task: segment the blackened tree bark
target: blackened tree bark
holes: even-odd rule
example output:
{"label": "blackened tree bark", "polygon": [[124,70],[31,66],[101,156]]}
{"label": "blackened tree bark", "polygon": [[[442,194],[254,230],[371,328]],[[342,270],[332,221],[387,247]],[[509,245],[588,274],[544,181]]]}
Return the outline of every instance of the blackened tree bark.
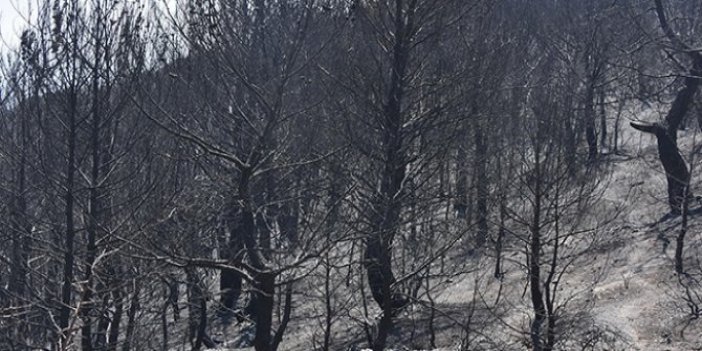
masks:
{"label": "blackened tree bark", "polygon": [[[10,275],[8,283],[8,289],[15,301],[22,301],[25,297],[27,286],[27,276],[29,272],[28,262],[31,249],[31,225],[29,218],[27,203],[27,178],[29,135],[29,113],[17,113],[18,119],[14,137],[18,154],[19,153],[13,176],[14,194],[9,205],[10,225],[12,244]],[[33,97],[38,99],[38,85],[36,92]],[[39,85],[38,81],[32,84]]]}
{"label": "blackened tree bark", "polygon": [[[680,214],[682,211],[682,203],[692,196],[688,186],[690,175],[686,163],[680,154],[674,137],[669,133],[670,129],[663,126],[657,123],[650,124],[638,122],[630,122],[632,127],[643,132],[654,134],[657,139],[657,146],[660,159],[666,174],[667,181],[668,203],[673,214]],[[681,98],[681,94],[677,94],[676,103]],[[682,99],[686,98],[683,95]]]}
{"label": "blackened tree bark", "polygon": [[604,87],[600,87],[598,94],[598,100],[600,123],[600,149],[604,148],[607,144],[607,139],[608,135],[607,128],[606,97],[606,92]]}
{"label": "blackened tree bark", "polygon": [[383,157],[384,164],[379,176],[380,188],[371,204],[373,214],[370,221],[369,233],[365,240],[365,251],[364,262],[367,273],[369,287],[373,297],[383,311],[372,346],[373,350],[380,351],[384,349],[388,335],[393,327],[393,318],[397,310],[407,304],[407,299],[401,295],[395,285],[396,279],[392,270],[392,246],[400,224],[400,215],[406,193],[404,186],[407,163],[404,146],[403,123],[404,123],[403,104],[406,83],[405,76],[411,49],[410,42],[414,28],[413,18],[417,3],[416,1],[394,0],[392,60],[390,64],[390,81],[381,117]]}
{"label": "blackened tree bark", "polygon": [[129,309],[127,313],[127,324],[125,330],[125,337],[124,341],[122,345],[122,351],[128,351],[132,350],[132,344],[135,340],[134,339],[134,333],[136,328],[137,318],[137,313],[140,308],[141,281],[137,280],[133,280],[133,285],[134,287],[130,301],[130,305]]}
{"label": "blackened tree bark", "polygon": [[[228,238],[221,243],[224,254],[222,257],[236,264],[240,264],[242,260],[242,256],[244,247],[240,236],[242,228],[240,227],[241,221],[239,217],[241,216],[237,203],[231,203],[228,207],[225,217],[225,221],[228,233]],[[241,295],[242,283],[243,278],[238,271],[230,270],[222,270],[220,278],[221,303],[225,317],[228,317],[237,307],[237,303]]]}
{"label": "blackened tree bark", "polygon": [[205,293],[205,288],[200,275],[194,267],[186,267],[185,270],[188,293],[188,305],[189,317],[188,321],[189,327],[189,340],[194,350],[199,350],[204,346],[211,347],[215,346],[210,339],[206,332],[207,326],[207,297]]}
{"label": "blackened tree bark", "polygon": [[632,127],[643,132],[654,134],[657,139],[659,157],[666,173],[669,206],[673,215],[682,213],[683,204],[692,196],[688,186],[690,177],[688,168],[678,149],[677,142],[677,132],[685,116],[690,109],[699,87],[702,76],[702,54],[688,47],[685,43],[681,41],[669,25],[661,0],[655,0],[655,7],[660,26],[670,43],[677,49],[686,53],[691,60],[693,66],[688,75],[684,78],[683,87],[677,94],[667,114],[663,123],[650,123],[634,122],[630,123]]}
{"label": "blackened tree bark", "polygon": [[620,122],[624,106],[624,101],[622,98],[618,104],[616,115],[614,119],[614,125],[612,139],[612,152],[616,154],[619,150],[618,151],[619,143],[619,138]]}
{"label": "blackened tree bark", "polygon": [[[383,0],[357,3],[353,15],[356,20],[347,38],[352,41],[340,54],[351,53],[329,76],[342,85],[335,93],[343,100],[344,135],[361,158],[360,167],[350,167],[359,179],[359,216],[364,225],[358,230],[362,232],[364,273],[372,299],[382,311],[373,328],[366,326],[370,347],[375,350],[383,350],[394,327],[394,317],[407,304],[416,284],[422,284],[422,280],[409,277],[418,273],[402,271],[402,259],[393,259],[393,251],[410,252],[422,220],[412,216],[413,209],[426,208],[434,181],[428,173],[440,173],[437,159],[445,154],[451,142],[464,138],[457,156],[457,190],[453,209],[458,217],[469,216],[471,203],[466,197],[468,191],[475,193],[463,171],[472,169],[474,160],[483,159],[485,155],[473,157],[473,130],[460,121],[469,116],[469,110],[457,102],[466,100],[466,91],[459,75],[446,68],[453,65],[472,78],[479,75],[469,69],[462,59],[436,54],[443,48],[467,43],[452,42],[451,35],[460,36],[458,26],[447,29],[450,25],[485,10],[480,2],[461,1],[446,3],[446,8],[431,0]],[[366,44],[358,46],[352,40],[360,40]],[[451,125],[452,129],[447,132],[441,127]],[[347,69],[343,64],[349,64],[353,69]]]}
{"label": "blackened tree bark", "polygon": [[465,146],[463,143],[459,143],[456,162],[456,183],[454,209],[458,218],[462,219],[466,218],[468,205],[468,198],[467,194],[468,190],[468,177],[464,165],[467,164],[467,154],[465,150]]}
{"label": "blackened tree bark", "polygon": [[[32,145],[30,137],[32,124],[41,113],[39,104],[43,78],[37,59],[37,45],[34,31],[27,30],[21,36],[21,55],[23,63],[20,67],[28,72],[27,78],[17,77],[15,72],[11,72],[11,86],[17,96],[18,105],[10,116],[13,120],[8,125],[8,152],[13,155],[8,165],[10,196],[7,200],[7,225],[10,243],[7,255],[9,259],[9,278],[7,282],[7,291],[3,290],[0,294],[0,306],[23,306],[29,304],[31,300],[30,268],[29,264],[32,248],[32,221],[29,216],[31,195],[29,196],[31,168],[30,150]],[[5,337],[12,343],[34,333],[37,339],[41,339],[41,335],[31,329],[32,320],[22,315],[12,323],[13,337]],[[9,347],[7,343],[1,342],[0,347]]]}
{"label": "blackened tree bark", "polygon": [[[373,297],[383,310],[383,318],[390,318],[396,309],[404,305],[407,301],[394,290],[395,279],[392,269],[392,244],[398,228],[404,193],[403,183],[405,176],[407,163],[403,147],[403,114],[402,107],[405,85],[405,75],[410,53],[410,45],[409,40],[413,29],[412,16],[416,2],[410,1],[410,8],[405,8],[404,0],[396,0],[394,18],[394,39],[389,88],[386,99],[382,122],[383,128],[384,167],[380,176],[380,191],[372,205],[374,214],[370,224],[370,234],[366,240],[365,263],[369,284]],[[382,331],[375,342],[374,349],[384,347],[387,329],[380,327]],[[388,320],[385,324],[392,324]]]}
{"label": "blackened tree bark", "polygon": [[[597,160],[598,156],[598,139],[596,127],[597,114],[596,110],[597,92],[603,81],[606,63],[606,57],[608,46],[601,33],[601,24],[597,23],[593,18],[598,15],[588,12],[588,19],[590,22],[586,32],[587,40],[583,54],[583,57],[586,74],[585,81],[584,107],[585,127],[585,134],[588,147],[588,162],[593,162]],[[606,133],[606,123],[600,132]],[[604,134],[599,135],[603,137]]]}
{"label": "blackened tree bark", "polygon": [[[475,149],[475,164],[474,164],[476,175],[476,213],[477,225],[476,248],[482,248],[487,241],[488,233],[488,199],[489,195],[488,188],[488,176],[487,172],[488,152],[487,142],[481,120],[476,120],[474,127]],[[473,117],[477,119],[478,116]]]}
{"label": "blackened tree bark", "polygon": [[283,339],[284,334],[292,315],[292,303],[293,283],[289,281],[285,286],[284,298],[283,311],[280,323],[273,337],[271,348],[273,350],[277,350],[279,346]]}
{"label": "blackened tree bark", "polygon": [[498,184],[499,188],[498,192],[499,210],[499,228],[497,229],[497,233],[495,241],[495,257],[496,257],[494,269],[494,277],[501,280],[503,276],[502,265],[503,245],[506,232],[506,227],[505,229],[507,214],[507,198],[508,192],[507,187],[507,183],[511,177],[511,167],[505,166],[503,160],[507,158],[501,155],[497,157],[497,172],[504,174],[507,181],[501,180]]}
{"label": "blackened tree bark", "polygon": [[[224,311],[235,308],[244,284],[250,284],[251,302],[247,308],[255,325],[253,345],[257,351],[268,351],[277,347],[277,337],[273,337],[276,289],[283,272],[287,273],[315,254],[294,248],[288,253],[276,247],[283,236],[298,237],[296,207],[285,208],[295,195],[285,191],[286,179],[292,171],[311,165],[319,150],[297,155],[297,145],[291,138],[297,138],[299,133],[292,132],[300,118],[304,118],[318,101],[310,102],[302,97],[308,89],[308,85],[298,84],[299,78],[317,66],[312,61],[323,50],[324,44],[307,42],[318,7],[311,2],[298,4],[257,0],[248,2],[192,1],[181,2],[190,10],[187,28],[182,28],[183,39],[190,44],[188,58],[184,58],[171,77],[178,83],[171,91],[177,96],[177,103],[153,100],[158,93],[145,86],[152,93],[140,110],[161,127],[210,156],[213,167],[206,170],[221,179],[222,192],[228,200],[225,217],[230,236],[220,247],[222,256],[218,259],[198,259],[196,266],[220,270],[221,301]],[[157,118],[146,107],[155,105],[163,119]],[[286,327],[282,322],[275,333],[282,335]],[[273,220],[283,218],[278,227]]]}
{"label": "blackened tree bark", "polygon": [[90,150],[89,200],[87,217],[87,240],[84,278],[85,282],[80,311],[83,324],[81,331],[81,342],[82,350],[89,351],[93,350],[92,320],[94,288],[93,284],[97,246],[99,220],[102,219],[102,211],[101,198],[99,189],[101,164],[101,130],[103,126],[100,91],[100,75],[102,43],[102,28],[101,21],[103,17],[100,2],[97,2],[94,32],[94,62],[92,62],[91,84],[92,96],[90,136]]}
{"label": "blackened tree bark", "polygon": [[[225,270],[222,270],[220,278],[221,303],[224,310],[221,312],[227,317],[236,309],[239,298],[241,294],[242,284],[242,279],[240,273],[232,270]],[[227,255],[222,258],[228,259]]]}
{"label": "blackened tree bark", "polygon": [[[567,160],[566,146],[557,142],[562,137],[560,125],[563,118],[569,118],[562,113],[573,108],[562,104],[564,98],[568,100],[567,93],[559,96],[552,93],[563,81],[552,80],[552,67],[544,64],[541,78],[546,82],[545,87],[534,90],[531,108],[534,114],[525,118],[533,118],[526,127],[530,129],[529,138],[529,159],[518,172],[523,194],[528,198],[526,211],[517,215],[513,208],[509,211],[510,215],[528,229],[526,257],[532,317],[529,333],[532,351],[552,350],[558,340],[556,327],[558,307],[557,295],[558,281],[571,264],[570,260],[578,255],[571,252],[562,253],[561,244],[570,240],[559,234],[559,219],[566,215],[561,206],[569,207],[573,216],[583,216],[583,207],[591,193],[591,188],[596,182],[585,182],[575,186],[572,181],[572,170]],[[561,197],[561,189],[578,189],[567,198]],[[575,218],[568,218],[574,227],[579,225]],[[575,228],[569,228],[576,233]]]}
{"label": "blackened tree bark", "polygon": [[[564,139],[566,154],[566,161],[568,164],[569,168],[573,174],[577,169],[576,165],[577,163],[577,150],[578,140],[580,140],[579,134],[576,129],[571,118],[564,118],[563,125],[564,132],[565,136]],[[568,96],[565,103],[566,105],[571,106],[572,104],[572,96]]]}
{"label": "blackened tree bark", "polygon": [[534,177],[535,181],[530,234],[528,263],[529,281],[532,305],[534,312],[534,317],[531,324],[530,331],[532,346],[532,350],[537,351],[544,350],[542,343],[542,332],[543,324],[546,319],[547,315],[546,307],[544,303],[544,296],[541,286],[541,252],[542,248],[541,235],[542,197],[541,153],[540,146],[537,144],[534,154]]}
{"label": "blackened tree bark", "polygon": [[281,233],[282,239],[287,241],[290,245],[295,245],[298,240],[298,224],[300,212],[300,207],[296,200],[291,203],[285,203],[280,206],[280,210],[278,212],[278,216],[277,223]]}
{"label": "blackened tree bark", "polygon": [[594,90],[595,92],[594,82],[590,82],[586,88],[585,97],[585,119],[586,139],[588,146],[588,161],[591,162],[597,159],[598,152],[597,137],[595,123],[595,114],[594,101],[595,97]]}
{"label": "blackened tree bark", "polygon": [[[69,328],[70,322],[73,289],[75,253],[74,250],[74,245],[76,229],[74,222],[74,204],[75,196],[74,192],[76,167],[77,123],[77,89],[75,81],[73,77],[68,92],[68,105],[66,141],[67,143],[67,155],[65,167],[66,172],[64,198],[65,231],[63,273],[63,282],[61,290],[61,302],[59,318],[60,337],[59,346],[66,349],[69,340],[70,332]],[[75,62],[76,53],[76,49],[74,49],[72,62]],[[75,66],[73,70],[75,73]]]}
{"label": "blackened tree bark", "polygon": [[256,307],[254,318],[256,328],[253,345],[256,351],[267,351],[272,350],[272,340],[271,331],[273,323],[273,317],[276,274],[269,271],[262,256],[256,231],[255,216],[252,199],[250,193],[252,169],[248,167],[240,167],[241,172],[238,184],[238,198],[241,214],[239,228],[250,264],[254,271],[252,284],[254,292],[252,297],[255,301]]}
{"label": "blackened tree bark", "polygon": [[683,253],[685,236],[686,236],[688,228],[688,213],[689,201],[683,201],[681,211],[681,225],[680,229],[676,238],[676,247],[674,259],[675,261],[675,270],[677,274],[682,275],[684,272]]}
{"label": "blackened tree bark", "polygon": [[272,340],[273,313],[274,307],[275,285],[275,275],[268,272],[263,272],[256,275],[254,285],[257,311],[255,315],[256,327],[254,342],[254,347],[256,351],[264,351],[273,350]]}

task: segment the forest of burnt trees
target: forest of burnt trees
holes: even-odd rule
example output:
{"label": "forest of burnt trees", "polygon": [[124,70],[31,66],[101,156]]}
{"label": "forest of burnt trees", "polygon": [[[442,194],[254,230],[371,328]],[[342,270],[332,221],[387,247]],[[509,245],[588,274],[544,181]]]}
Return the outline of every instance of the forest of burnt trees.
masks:
{"label": "forest of burnt trees", "polygon": [[[615,337],[582,320],[589,304],[578,302],[578,291],[561,288],[585,264],[620,211],[601,204],[612,156],[623,155],[619,135],[631,127],[656,136],[661,164],[667,175],[669,216],[683,216],[674,271],[684,273],[683,252],[692,174],[677,144],[678,128],[697,128],[702,102],[697,93],[702,71],[702,1],[664,0],[36,0],[17,47],[4,48],[0,80],[0,350],[176,350],[251,346],[257,351],[405,347],[477,350],[595,348]],[[661,104],[667,111],[656,121],[627,122],[621,111],[627,106]],[[436,301],[456,280],[473,280],[472,291],[458,291],[459,301],[449,306]],[[516,293],[500,286],[507,273],[520,287]]]}

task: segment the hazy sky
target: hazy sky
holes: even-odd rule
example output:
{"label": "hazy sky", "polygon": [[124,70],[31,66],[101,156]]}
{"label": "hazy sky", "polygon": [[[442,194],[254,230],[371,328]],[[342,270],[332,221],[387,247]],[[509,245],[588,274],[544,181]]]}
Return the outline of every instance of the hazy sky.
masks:
{"label": "hazy sky", "polygon": [[[26,27],[27,17],[30,12],[31,5],[31,13],[36,16],[38,5],[47,0],[0,0],[0,39],[0,51],[5,51],[7,47],[16,48],[19,44],[19,37],[22,30]],[[173,7],[175,0],[126,0],[131,2],[144,3],[148,5],[156,5],[160,7],[164,5],[168,7]]]}
{"label": "hazy sky", "polygon": [[19,42],[19,36],[27,21],[24,19],[28,12],[28,4],[34,2],[33,0],[0,0],[0,33],[2,36],[2,41],[0,45],[4,50],[6,46],[15,47]]}

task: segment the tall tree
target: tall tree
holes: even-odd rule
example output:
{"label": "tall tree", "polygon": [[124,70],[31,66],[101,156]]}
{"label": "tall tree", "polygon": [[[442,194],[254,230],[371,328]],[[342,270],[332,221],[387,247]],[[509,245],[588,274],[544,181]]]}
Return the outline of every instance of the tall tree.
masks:
{"label": "tall tree", "polygon": [[[168,74],[159,75],[163,85],[172,85],[166,90],[144,86],[142,101],[138,101],[143,113],[171,134],[207,155],[203,176],[214,181],[221,189],[217,191],[227,198],[221,210],[226,224],[219,260],[182,258],[188,264],[220,269],[221,273],[222,302],[226,310],[234,309],[244,280],[250,287],[249,311],[256,327],[253,345],[257,350],[276,350],[281,341],[291,314],[291,295],[290,276],[304,263],[318,256],[326,249],[323,241],[316,240],[318,233],[305,199],[296,192],[321,180],[316,172],[304,172],[331,153],[308,139],[311,133],[295,124],[314,126],[309,113],[321,101],[302,98],[312,90],[305,78],[314,66],[316,57],[322,52],[335,27],[314,26],[325,19],[314,0],[296,3],[259,1],[186,1],[178,4],[188,12],[187,25],[176,21],[172,25],[180,29],[179,41],[187,43],[188,57],[169,63]],[[284,289],[284,306],[279,325],[274,327],[276,289]],[[298,224],[306,218],[311,224],[302,227]]]}
{"label": "tall tree", "polygon": [[482,1],[441,3],[430,0],[394,0],[390,1],[357,1],[350,16],[354,20],[339,42],[340,56],[333,66],[324,67],[330,81],[338,85],[334,98],[340,101],[344,136],[358,156],[358,164],[350,167],[359,187],[355,193],[359,218],[362,224],[356,228],[361,233],[364,250],[363,261],[372,298],[382,311],[371,345],[374,350],[383,350],[394,324],[393,320],[401,308],[408,304],[410,298],[402,293],[407,276],[400,280],[396,276],[398,269],[393,259],[394,251],[404,245],[404,237],[412,238],[412,219],[407,217],[414,207],[428,210],[438,188],[434,176],[442,166],[437,160],[443,159],[460,131],[447,128],[466,118],[459,107],[462,80],[473,78],[458,63],[462,58],[450,54],[448,48],[459,33],[457,24],[478,17],[487,5]]}
{"label": "tall tree", "polygon": [[655,0],[655,11],[660,27],[668,41],[668,45],[677,52],[686,56],[692,66],[682,78],[683,85],[676,95],[666,116],[663,123],[632,122],[631,126],[638,130],[655,135],[657,139],[659,157],[666,173],[668,193],[668,201],[672,214],[680,214],[684,205],[692,195],[689,186],[690,175],[688,168],[678,149],[677,142],[677,132],[682,122],[694,101],[694,97],[698,90],[702,73],[702,54],[692,48],[682,40],[670,25],[668,21],[665,8],[661,0]]}

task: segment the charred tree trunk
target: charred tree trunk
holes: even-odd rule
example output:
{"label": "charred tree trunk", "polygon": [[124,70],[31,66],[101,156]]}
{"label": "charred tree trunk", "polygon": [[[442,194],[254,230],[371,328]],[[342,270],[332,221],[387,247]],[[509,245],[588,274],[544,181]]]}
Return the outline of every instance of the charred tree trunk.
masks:
{"label": "charred tree trunk", "polygon": [[[322,351],[329,351],[332,344],[332,332],[335,316],[333,286],[332,281],[334,273],[334,268],[332,264],[331,257],[332,253],[328,250],[324,255],[324,275],[325,273],[324,288],[325,316],[323,331],[323,338]],[[331,179],[326,206],[329,210],[328,220],[326,223],[326,237],[327,243],[331,243],[335,238],[335,229],[339,222],[340,212],[340,203],[342,199],[342,187],[339,179],[342,172],[338,163],[335,159],[330,166],[331,170]],[[353,249],[350,255],[353,256]]]}
{"label": "charred tree trunk", "polygon": [[588,161],[591,162],[596,161],[598,154],[597,136],[596,132],[595,121],[596,116],[594,104],[595,92],[594,81],[587,86],[585,96],[585,111],[586,139],[588,146]]}
{"label": "charred tree trunk", "polygon": [[207,326],[207,298],[205,294],[204,286],[200,276],[195,269],[190,267],[185,269],[186,277],[188,285],[188,291],[189,329],[189,338],[194,350],[198,350],[205,346],[210,347],[214,346],[206,332]]}
{"label": "charred tree trunk", "polygon": [[[83,351],[89,351],[93,349],[92,340],[92,317],[94,289],[93,284],[94,268],[97,252],[98,222],[101,217],[101,206],[99,202],[100,196],[98,188],[100,181],[101,157],[100,137],[102,125],[99,89],[99,67],[100,63],[99,35],[96,40],[95,51],[96,62],[93,63],[92,74],[92,98],[90,140],[91,160],[91,166],[89,192],[89,205],[87,216],[88,221],[87,230],[87,240],[85,270],[85,286],[80,310],[83,323],[81,330],[81,343]],[[96,32],[99,32],[101,14],[99,2],[97,10]]]}
{"label": "charred tree trunk", "polygon": [[692,196],[688,186],[690,178],[689,170],[677,147],[677,130],[683,118],[690,108],[700,83],[700,74],[702,66],[702,60],[696,63],[696,67],[684,81],[684,87],[678,92],[666,117],[664,124],[654,123],[630,122],[631,126],[638,130],[655,135],[657,139],[659,157],[665,171],[668,185],[668,201],[672,213],[681,214],[683,202]]}
{"label": "charred tree trunk", "polygon": [[273,317],[276,274],[268,271],[261,250],[263,249],[257,239],[256,222],[250,192],[250,183],[252,172],[252,168],[242,167],[238,188],[241,205],[241,214],[240,221],[241,235],[251,267],[254,271],[252,284],[254,292],[252,298],[255,304],[255,314],[254,318],[256,329],[253,343],[256,351],[270,351],[272,346],[272,338],[271,333]]}
{"label": "charred tree trunk", "polygon": [[[534,318],[532,322],[530,331],[533,350],[538,351],[543,350],[541,338],[543,323],[546,319],[547,313],[541,288],[540,260],[541,258],[541,234],[540,230],[541,214],[541,206],[540,181],[537,180],[534,201],[530,246],[529,271],[529,281],[531,298],[534,314]],[[537,154],[537,170],[539,160]],[[540,175],[536,174],[537,179]]]}
{"label": "charred tree trunk", "polygon": [[555,236],[552,241],[552,251],[550,254],[550,266],[547,272],[547,276],[543,286],[545,300],[547,321],[546,342],[544,346],[544,350],[549,351],[553,350],[556,342],[556,324],[557,318],[556,313],[556,309],[554,305],[558,289],[558,275],[557,271],[561,239],[560,230],[560,219],[559,208],[560,194],[559,187],[556,185],[554,197],[552,204],[555,217],[553,232]]}
{"label": "charred tree trunk", "polygon": [[[267,259],[270,259],[272,247],[272,234],[266,219],[267,214],[268,215],[267,211],[261,211],[255,215],[255,225],[256,231],[258,235],[258,244],[259,250],[262,256]],[[263,199],[263,203],[269,199]]]}
{"label": "charred tree trunk", "polygon": [[237,307],[237,304],[241,294],[242,284],[242,276],[236,271],[228,269],[221,270],[220,284],[222,312],[226,319],[228,319]]}
{"label": "charred tree trunk", "polygon": [[116,351],[119,337],[124,305],[123,291],[121,286],[119,285],[120,280],[116,278],[112,293],[114,301],[114,312],[111,321],[111,325],[108,337],[107,344],[107,351]]}
{"label": "charred tree trunk", "polygon": [[630,122],[631,126],[636,129],[644,132],[654,134],[657,139],[659,157],[665,171],[667,180],[668,196],[668,203],[673,214],[680,214],[682,210],[682,205],[683,201],[691,196],[688,185],[690,175],[686,164],[679,152],[674,137],[669,134],[669,129],[657,123],[651,124],[636,122]]}
{"label": "charred tree trunk", "polygon": [[[371,235],[366,242],[366,249],[364,259],[368,277],[368,281],[372,296],[382,309],[390,300],[391,309],[400,308],[405,305],[405,299],[397,292],[393,291],[396,280],[392,271],[392,251],[390,240],[381,237],[381,235]],[[386,238],[394,233],[385,232]]]}
{"label": "charred tree trunk", "polygon": [[61,290],[61,303],[58,326],[61,334],[59,344],[61,349],[67,348],[70,331],[69,332],[72,298],[73,294],[74,266],[75,257],[74,249],[74,245],[76,230],[74,222],[74,202],[75,198],[74,189],[75,184],[76,162],[77,124],[76,118],[78,101],[77,100],[77,92],[73,86],[69,92],[69,102],[67,144],[68,144],[66,166],[65,192],[64,195],[65,205],[64,209],[65,221],[65,230],[64,253],[63,282]]}
{"label": "charred tree trunk", "polygon": [[271,273],[260,273],[255,276],[255,282],[254,286],[257,303],[256,304],[257,310],[255,318],[256,326],[254,341],[254,347],[256,351],[272,351],[272,339],[271,334],[273,318],[275,286],[275,275]]}
{"label": "charred tree trunk", "polygon": [[456,172],[456,194],[454,208],[457,218],[462,219],[466,218],[467,206],[467,190],[468,178],[464,168],[467,163],[467,157],[464,144],[459,146],[457,153]]}
{"label": "charred tree trunk", "polygon": [[334,320],[334,309],[332,303],[332,295],[331,280],[332,270],[331,263],[329,259],[329,252],[325,256],[325,279],[324,283],[325,313],[322,350],[327,351],[330,349],[332,332],[332,328]]}
{"label": "charred tree trunk", "polygon": [[599,89],[599,96],[598,100],[600,119],[600,148],[604,148],[607,142],[607,138],[608,134],[607,129],[607,125],[606,102],[606,95],[604,87]]}
{"label": "charred tree trunk", "polygon": [[677,131],[691,106],[700,84],[700,77],[702,73],[702,56],[699,52],[692,50],[678,38],[667,22],[664,9],[661,0],[655,0],[655,8],[661,28],[672,44],[679,49],[685,51],[693,61],[693,67],[689,75],[684,78],[684,86],[677,94],[666,116],[664,124],[654,123],[631,122],[632,127],[643,132],[654,134],[657,138],[659,157],[665,171],[668,184],[668,201],[672,214],[681,214],[683,203],[692,195],[688,188],[690,175],[686,164],[679,152],[677,145]]}
{"label": "charred tree trunk", "polygon": [[408,30],[412,27],[410,15],[414,9],[406,9],[402,0],[396,0],[395,5],[393,58],[390,75],[390,84],[386,102],[383,111],[383,129],[384,165],[380,178],[380,191],[374,200],[370,231],[366,240],[365,263],[369,284],[373,297],[383,311],[377,335],[373,343],[373,350],[382,350],[388,333],[392,326],[393,313],[407,303],[407,299],[401,296],[394,286],[396,280],[392,271],[392,246],[399,222],[404,194],[403,182],[406,175],[406,159],[403,146],[403,115],[402,106],[405,84],[405,73],[409,59],[410,45],[408,41],[410,34]]}
{"label": "charred tree trunk", "polygon": [[494,277],[498,279],[502,279],[503,275],[502,270],[502,255],[503,241],[505,234],[505,222],[507,213],[506,208],[506,200],[504,195],[500,195],[499,215],[500,227],[499,227],[495,244],[495,252],[496,258],[494,270]]}
{"label": "charred tree trunk", "polygon": [[618,152],[619,135],[620,121],[624,106],[624,100],[622,99],[619,103],[618,105],[617,112],[614,123],[614,127],[612,141],[612,150],[613,154]]}
{"label": "charred tree trunk", "polygon": [[205,288],[200,275],[193,267],[186,267],[185,274],[188,285],[188,325],[190,342],[194,350],[198,350],[204,346],[209,347],[214,347],[215,345],[207,334],[207,296],[205,296]]}
{"label": "charred tree trunk", "polygon": [[[563,129],[565,137],[565,158],[570,174],[574,176],[576,168],[577,160],[577,145],[580,139],[579,135],[576,130],[577,122],[574,126],[574,120],[569,116],[565,116],[563,119]],[[564,103],[565,106],[569,106],[573,105],[574,97],[570,94],[568,94]],[[569,111],[569,115],[575,115],[575,109]]]}
{"label": "charred tree trunk", "polygon": [[699,61],[695,63],[695,68],[691,71],[689,76],[685,77],[684,82],[684,86],[677,94],[665,119],[666,125],[666,131],[673,144],[677,150],[677,131],[682,122],[694,101],[694,97],[699,88],[700,82],[700,77],[702,77],[702,56]]}
{"label": "charred tree trunk", "polygon": [[125,339],[123,344],[122,351],[131,351],[132,342],[134,339],[134,332],[136,328],[136,321],[137,313],[140,307],[140,299],[139,297],[141,289],[141,283],[138,281],[134,281],[134,289],[130,303],[130,307],[127,314],[127,324],[125,332]]}
{"label": "charred tree trunk", "polygon": [[281,237],[286,240],[290,244],[295,245],[298,240],[298,224],[300,207],[296,201],[292,203],[286,203],[282,205],[278,217],[278,224],[281,233]]}
{"label": "charred tree trunk", "polygon": [[28,263],[31,246],[30,236],[31,232],[31,226],[27,215],[26,183],[27,179],[26,174],[27,161],[26,160],[26,146],[29,136],[26,118],[22,118],[18,139],[19,139],[18,145],[21,147],[18,168],[15,180],[17,188],[10,209],[10,226],[12,241],[12,263],[10,269],[10,278],[8,282],[8,289],[13,297],[16,301],[20,301],[24,300],[27,283],[27,275],[29,271]]}
{"label": "charred tree trunk", "polygon": [[[185,269],[187,289],[187,296],[188,300],[187,304],[188,310],[188,339],[193,349],[198,350],[201,346],[201,340],[198,346],[198,329],[200,317],[200,312],[199,297],[202,293],[198,285],[199,283],[193,268],[189,267]],[[165,315],[164,311],[163,315]]]}
{"label": "charred tree trunk", "polygon": [[488,200],[488,191],[487,160],[488,155],[487,150],[487,146],[481,121],[477,120],[474,127],[475,136],[475,156],[476,186],[476,205],[477,225],[476,248],[482,248],[487,240],[488,234],[488,210],[487,206]]}
{"label": "charred tree trunk", "polygon": [[[232,265],[238,265],[241,261],[244,248],[240,235],[242,230],[241,226],[241,213],[235,204],[231,204],[225,220],[229,235],[227,239],[223,243],[223,258],[229,260]],[[220,284],[222,312],[226,321],[237,307],[237,304],[241,294],[242,284],[242,277],[239,272],[232,270],[222,270],[220,277]]]}
{"label": "charred tree trunk", "polygon": [[689,74],[684,80],[684,86],[677,94],[665,119],[665,124],[630,123],[633,127],[638,130],[656,135],[658,143],[659,158],[665,170],[668,184],[668,196],[672,214],[683,214],[681,229],[676,239],[675,268],[677,273],[683,273],[682,253],[684,244],[684,239],[687,229],[687,216],[688,202],[692,195],[689,188],[690,178],[690,173],[685,162],[679,152],[677,145],[677,131],[681,126],[686,115],[694,102],[694,98],[698,90],[702,76],[702,55],[698,50],[694,50],[677,37],[676,32],[669,26],[661,0],[655,0],[655,9],[661,28],[673,47],[682,52],[686,53],[692,62],[693,66]]}
{"label": "charred tree trunk", "polygon": [[688,228],[688,201],[683,201],[682,206],[682,220],[681,227],[676,238],[675,265],[675,269],[676,273],[680,275],[684,273],[683,252],[684,245],[684,241]]}
{"label": "charred tree trunk", "polygon": [[392,245],[400,219],[402,183],[405,176],[405,166],[401,160],[399,135],[396,134],[388,138],[389,142],[386,148],[387,163],[382,176],[381,193],[375,198],[373,219],[371,223],[371,230],[366,240],[365,265],[367,271],[369,286],[375,300],[381,308],[390,307],[390,311],[406,304],[397,292],[393,291],[396,280],[392,271]]}
{"label": "charred tree trunk", "polygon": [[292,312],[292,303],[293,283],[291,282],[285,285],[285,297],[282,316],[280,323],[277,329],[272,342],[271,351],[276,351],[278,347],[282,341],[285,331],[290,320]]}
{"label": "charred tree trunk", "polygon": [[380,177],[380,191],[373,199],[369,233],[366,239],[365,262],[369,285],[374,299],[382,309],[382,314],[371,346],[374,351],[383,351],[388,335],[394,326],[393,319],[398,310],[408,304],[408,299],[401,294],[395,285],[396,279],[392,271],[392,247],[400,222],[400,216],[406,191],[403,185],[406,175],[407,159],[404,148],[405,138],[403,127],[403,100],[405,92],[405,77],[411,49],[411,33],[414,29],[413,16],[416,2],[405,3],[401,0],[395,0],[394,5],[394,22],[392,30],[394,39],[390,69],[389,85],[382,112],[382,141],[384,156],[384,162]]}

